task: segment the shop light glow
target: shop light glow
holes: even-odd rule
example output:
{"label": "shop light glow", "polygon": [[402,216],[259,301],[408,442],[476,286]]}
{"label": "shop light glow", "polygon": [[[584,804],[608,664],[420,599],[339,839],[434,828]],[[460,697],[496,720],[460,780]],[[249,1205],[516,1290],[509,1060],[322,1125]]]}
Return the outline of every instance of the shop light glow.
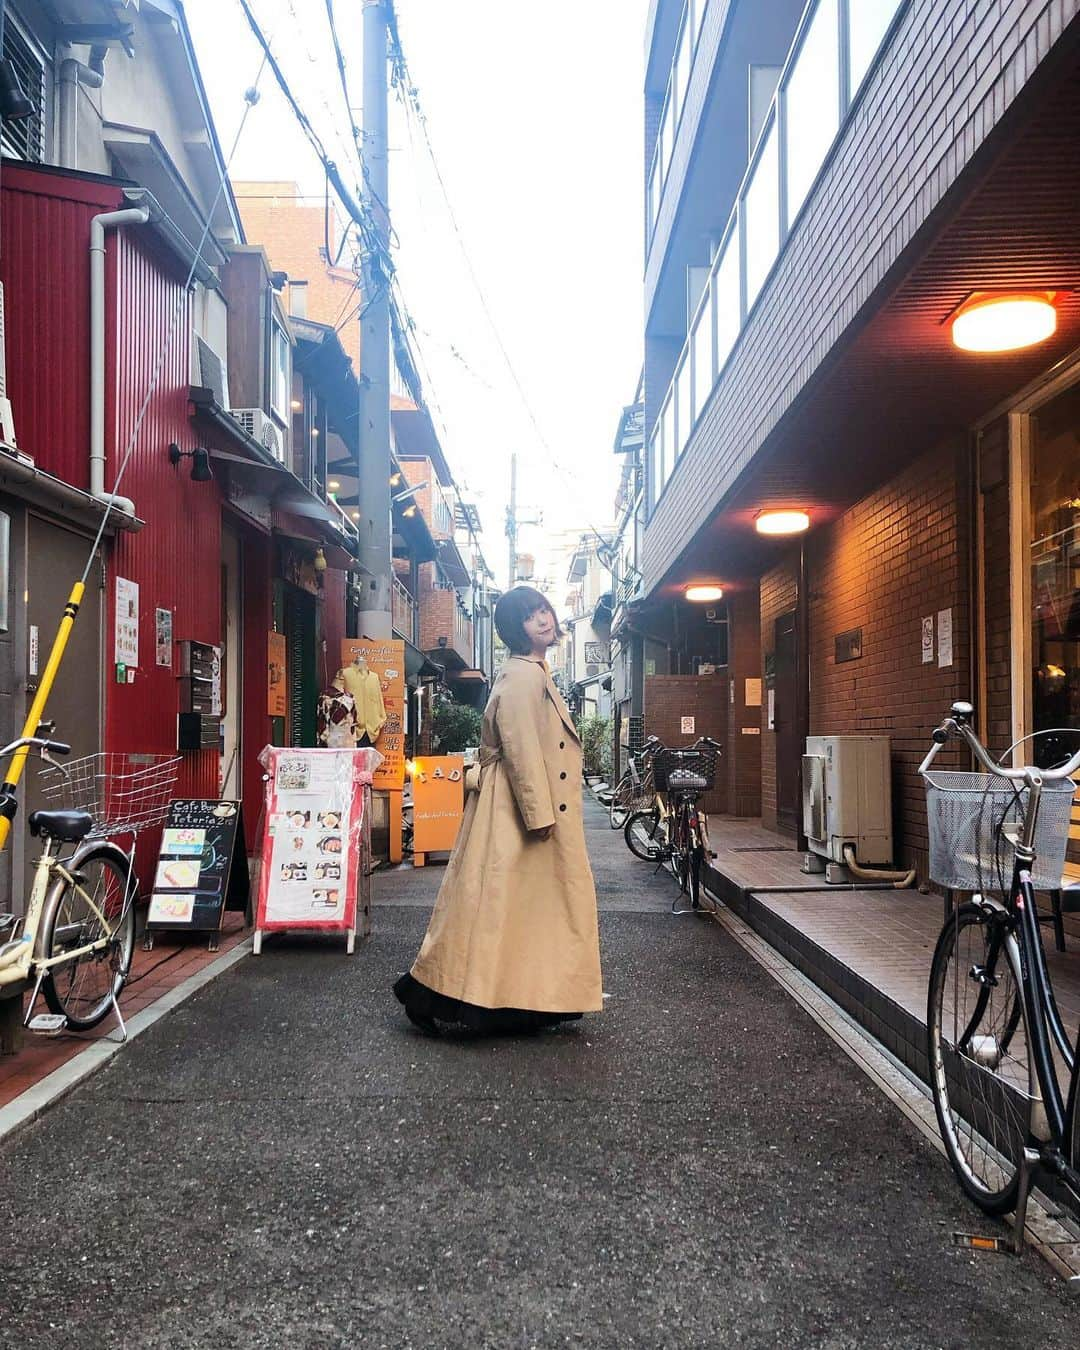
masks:
{"label": "shop light glow", "polygon": [[723,588],[716,584],[697,584],[686,587],[684,594],[687,601],[694,603],[707,603],[717,601],[723,598]]}
{"label": "shop light glow", "polygon": [[953,318],[951,328],[954,345],[963,350],[980,353],[993,353],[1019,350],[1046,340],[1057,330],[1057,314],[1053,303],[1055,292],[1042,292],[1002,294],[976,293],[965,302]]}
{"label": "shop light glow", "polygon": [[328,487],[329,491],[336,492],[340,489],[340,482],[337,480],[329,480]]}
{"label": "shop light glow", "polygon": [[810,519],[809,514],[802,510],[769,510],[760,512],[755,519],[755,529],[760,534],[768,536],[781,536],[801,533],[809,529]]}

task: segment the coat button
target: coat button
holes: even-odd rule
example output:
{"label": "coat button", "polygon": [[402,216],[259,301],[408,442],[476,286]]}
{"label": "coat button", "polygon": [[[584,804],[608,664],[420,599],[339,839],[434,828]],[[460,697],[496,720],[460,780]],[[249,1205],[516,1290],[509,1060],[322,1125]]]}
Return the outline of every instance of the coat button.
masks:
{"label": "coat button", "polygon": [[559,745],[559,749],[561,750],[565,748],[565,743],[564,741],[560,741]]}
{"label": "coat button", "polygon": [[567,774],[564,770],[560,774],[560,779],[564,780],[567,778]]}
{"label": "coat button", "polygon": [[561,804],[559,808],[560,812],[564,812],[568,809],[567,808],[566,804]]}

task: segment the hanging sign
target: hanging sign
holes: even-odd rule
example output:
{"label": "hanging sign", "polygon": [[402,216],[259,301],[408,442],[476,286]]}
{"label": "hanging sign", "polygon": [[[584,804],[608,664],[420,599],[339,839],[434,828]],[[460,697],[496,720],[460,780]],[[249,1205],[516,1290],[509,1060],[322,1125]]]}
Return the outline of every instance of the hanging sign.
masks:
{"label": "hanging sign", "polygon": [[155,869],[147,926],[148,931],[187,931],[204,932],[220,929],[224,910],[245,910],[249,892],[246,849],[239,800],[180,799],[170,802]]}
{"label": "hanging sign", "polygon": [[266,772],[266,827],[263,838],[256,922],[257,937],[263,932],[300,927],[355,934],[358,890],[366,865],[362,859],[365,786],[377,761],[377,752],[363,749],[303,749],[266,747],[259,759]]}
{"label": "hanging sign", "polygon": [[377,790],[401,791],[404,784],[405,760],[405,643],[401,640],[344,639],[341,648],[341,665],[348,666],[361,654],[366,661],[368,669],[378,677],[385,711],[386,720],[375,744],[383,759],[373,778],[373,787]]}
{"label": "hanging sign", "polygon": [[285,634],[272,632],[268,636],[267,699],[267,714],[272,717],[287,717],[288,711],[286,672],[286,643]]}

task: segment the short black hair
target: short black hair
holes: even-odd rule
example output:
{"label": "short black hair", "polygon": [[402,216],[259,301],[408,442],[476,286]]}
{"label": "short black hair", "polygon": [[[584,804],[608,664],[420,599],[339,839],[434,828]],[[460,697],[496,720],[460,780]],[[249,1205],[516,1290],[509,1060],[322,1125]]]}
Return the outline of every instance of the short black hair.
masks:
{"label": "short black hair", "polygon": [[494,619],[496,631],[509,650],[516,655],[529,655],[533,647],[524,630],[525,621],[540,609],[545,608],[550,612],[555,624],[555,641],[562,639],[563,633],[553,607],[544,595],[538,589],[522,585],[513,588],[502,595],[495,606]]}

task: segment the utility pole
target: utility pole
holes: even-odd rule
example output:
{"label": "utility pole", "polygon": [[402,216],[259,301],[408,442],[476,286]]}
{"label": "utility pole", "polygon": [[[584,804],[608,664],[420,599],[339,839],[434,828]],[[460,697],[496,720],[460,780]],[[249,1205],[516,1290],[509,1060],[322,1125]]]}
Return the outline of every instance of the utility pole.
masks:
{"label": "utility pole", "polygon": [[507,509],[506,526],[506,532],[509,542],[509,567],[507,589],[511,589],[515,584],[517,565],[517,507],[516,494],[517,472],[517,458],[515,452],[511,457],[511,473],[509,505]]}
{"label": "utility pole", "polygon": [[358,483],[359,487],[359,560],[363,568],[359,622],[361,635],[382,639],[392,635],[391,573],[390,426],[390,326],[387,111],[388,39],[388,0],[363,0],[363,154],[365,170],[362,198],[374,237],[365,254],[361,319],[361,350]]}

